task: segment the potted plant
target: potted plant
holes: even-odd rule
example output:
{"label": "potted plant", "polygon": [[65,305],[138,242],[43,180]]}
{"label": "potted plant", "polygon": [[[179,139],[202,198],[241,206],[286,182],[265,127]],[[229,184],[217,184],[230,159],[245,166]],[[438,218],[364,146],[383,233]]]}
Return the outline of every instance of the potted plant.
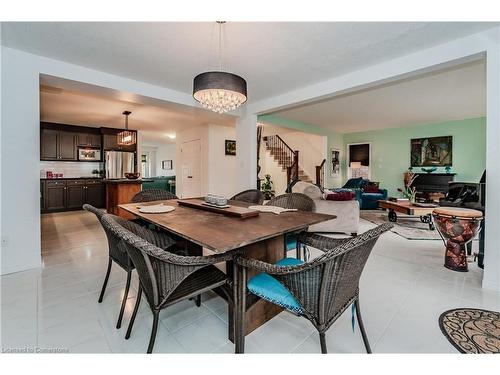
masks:
{"label": "potted plant", "polygon": [[404,189],[402,189],[398,188],[398,191],[402,193],[403,197],[408,199],[412,205],[416,202],[416,188],[411,186],[415,180],[417,176],[417,175],[410,170],[408,170],[404,175]]}
{"label": "potted plant", "polygon": [[98,177],[99,175],[99,170],[95,169],[92,171],[92,174],[95,176],[93,177]]}
{"label": "potted plant", "polygon": [[271,177],[268,173],[265,176],[265,181],[262,183],[261,188],[265,200],[269,200],[274,197],[275,193],[273,189],[273,182],[271,181]]}

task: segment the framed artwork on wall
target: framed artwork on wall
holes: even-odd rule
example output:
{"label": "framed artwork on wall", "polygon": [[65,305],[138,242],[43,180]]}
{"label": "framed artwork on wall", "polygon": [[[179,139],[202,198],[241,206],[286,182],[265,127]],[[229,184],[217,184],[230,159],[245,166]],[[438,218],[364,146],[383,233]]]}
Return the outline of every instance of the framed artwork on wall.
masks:
{"label": "framed artwork on wall", "polygon": [[441,167],[452,166],[452,136],[442,136],[438,137],[434,137],[411,139],[411,167]]}
{"label": "framed artwork on wall", "polygon": [[365,143],[353,143],[347,145],[347,164],[348,178],[357,178],[361,177],[365,179],[371,179],[371,168],[370,164],[371,158],[371,142]]}
{"label": "framed artwork on wall", "polygon": [[236,154],[236,141],[234,140],[225,140],[225,155],[235,156]]}
{"label": "framed artwork on wall", "polygon": [[172,160],[163,160],[162,163],[162,169],[165,170],[172,170],[173,168],[173,164]]}
{"label": "framed artwork on wall", "polygon": [[340,177],[340,150],[336,149],[332,149],[331,152],[331,162],[330,175],[335,178]]}

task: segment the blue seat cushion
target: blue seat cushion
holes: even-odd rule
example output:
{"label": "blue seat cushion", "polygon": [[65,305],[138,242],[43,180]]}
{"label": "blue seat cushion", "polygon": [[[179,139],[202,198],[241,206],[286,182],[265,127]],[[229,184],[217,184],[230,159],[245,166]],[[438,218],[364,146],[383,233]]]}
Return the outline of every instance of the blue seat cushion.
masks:
{"label": "blue seat cushion", "polygon": [[362,195],[362,199],[365,200],[382,200],[383,198],[383,194],[379,193],[363,193]]}
{"label": "blue seat cushion", "polygon": [[286,245],[287,251],[289,251],[297,248],[297,235],[293,235],[289,234],[290,235],[286,235]]}
{"label": "blue seat cushion", "polygon": [[[291,311],[298,315],[301,315],[303,311],[300,305],[296,299],[286,287],[277,280],[277,279],[266,273],[260,273],[249,279],[247,286],[248,290],[257,296]],[[276,263],[277,266],[293,266],[302,264],[303,261],[293,258],[284,258]]]}

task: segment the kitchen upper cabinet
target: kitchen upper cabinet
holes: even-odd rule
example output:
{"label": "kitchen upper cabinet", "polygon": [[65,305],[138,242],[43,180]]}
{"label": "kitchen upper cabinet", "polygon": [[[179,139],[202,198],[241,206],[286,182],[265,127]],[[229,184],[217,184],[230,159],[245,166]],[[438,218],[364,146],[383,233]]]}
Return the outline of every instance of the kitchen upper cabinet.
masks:
{"label": "kitchen upper cabinet", "polygon": [[50,160],[77,161],[77,148],[76,143],[77,137],[76,133],[50,129],[42,129],[41,134],[41,148],[40,146],[41,154],[41,160]]}
{"label": "kitchen upper cabinet", "polygon": [[59,158],[58,147],[59,131],[55,130],[47,129],[42,129],[41,134],[41,160],[56,160]]}
{"label": "kitchen upper cabinet", "polygon": [[117,135],[115,134],[104,134],[103,136],[104,150],[111,150],[122,151],[135,152],[136,150],[136,144],[130,145],[119,145],[117,139]]}
{"label": "kitchen upper cabinet", "polygon": [[76,140],[77,136],[76,133],[63,131],[59,131],[59,152],[60,160],[77,160],[77,153]]}
{"label": "kitchen upper cabinet", "polygon": [[101,135],[99,134],[87,133],[78,133],[77,136],[77,146],[82,147],[96,147],[96,148],[101,146]]}

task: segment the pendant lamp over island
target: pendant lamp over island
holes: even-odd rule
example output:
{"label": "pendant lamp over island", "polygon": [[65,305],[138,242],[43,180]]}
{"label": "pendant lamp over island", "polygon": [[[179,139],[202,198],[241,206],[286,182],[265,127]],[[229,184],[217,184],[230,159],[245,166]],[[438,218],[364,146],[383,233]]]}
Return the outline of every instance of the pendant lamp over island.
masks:
{"label": "pendant lamp over island", "polygon": [[247,101],[247,83],[243,78],[235,74],[222,71],[222,25],[226,22],[222,21],[217,21],[219,28],[219,71],[212,71],[201,73],[194,78],[193,91],[193,97],[205,108],[218,113],[224,113],[233,110],[237,108]]}
{"label": "pendant lamp over island", "polygon": [[129,111],[125,111],[121,114],[125,115],[125,128],[126,130],[121,132],[117,134],[117,143],[120,145],[132,145],[136,143],[136,132],[134,132],[128,131],[128,116],[132,113]]}

